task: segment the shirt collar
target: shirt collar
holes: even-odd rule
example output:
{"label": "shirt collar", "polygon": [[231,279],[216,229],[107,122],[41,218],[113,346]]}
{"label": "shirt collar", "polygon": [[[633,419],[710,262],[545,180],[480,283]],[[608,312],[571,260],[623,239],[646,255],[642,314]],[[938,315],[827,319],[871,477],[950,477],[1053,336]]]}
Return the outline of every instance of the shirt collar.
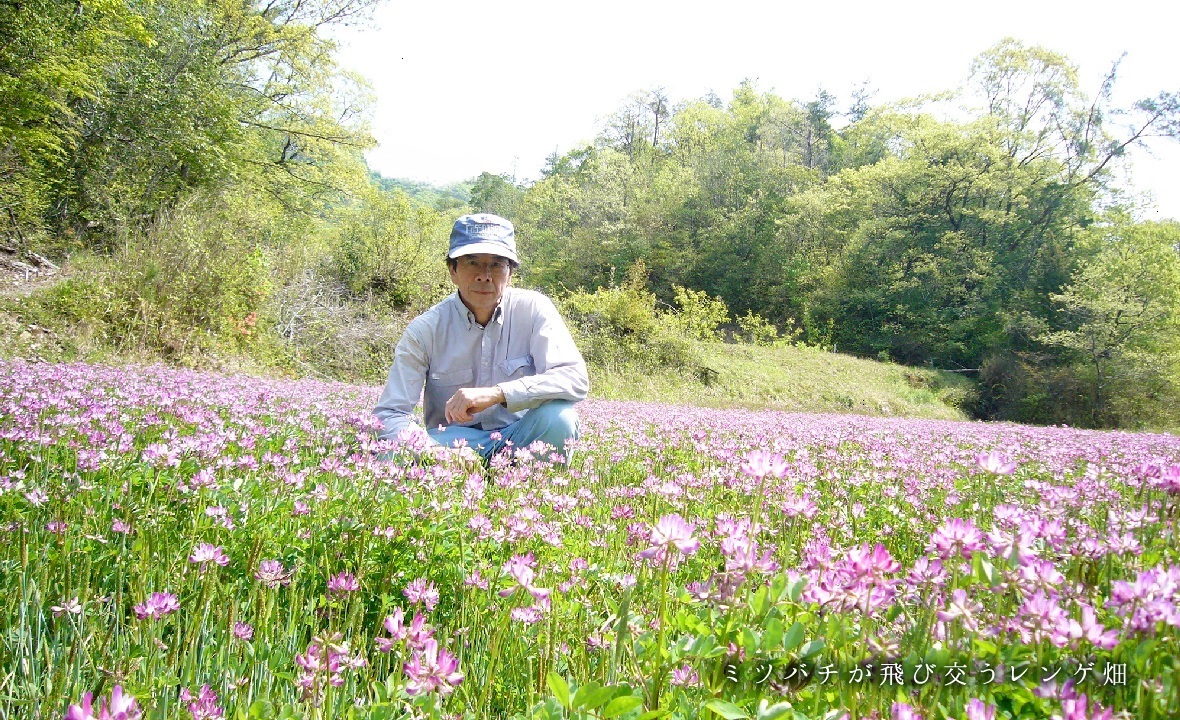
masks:
{"label": "shirt collar", "polygon": [[[457,290],[451,294],[452,303],[461,320],[466,321],[468,329],[477,324],[473,314],[462,301]],[[505,306],[512,290],[509,286],[505,291],[498,306],[496,308],[490,321],[498,324],[503,325]]]}

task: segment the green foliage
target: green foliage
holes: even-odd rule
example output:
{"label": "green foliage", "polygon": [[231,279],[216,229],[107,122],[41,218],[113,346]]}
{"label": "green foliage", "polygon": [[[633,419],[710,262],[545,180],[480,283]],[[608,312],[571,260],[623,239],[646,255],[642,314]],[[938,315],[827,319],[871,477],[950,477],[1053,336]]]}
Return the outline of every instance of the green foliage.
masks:
{"label": "green foliage", "polygon": [[605,368],[643,367],[650,370],[669,369],[679,371],[696,367],[697,355],[690,337],[683,332],[686,320],[677,313],[659,310],[657,297],[646,289],[646,264],[640,259],[629,268],[626,283],[621,287],[613,284],[590,292],[579,290],[566,293],[560,300],[561,308],[587,362]]}
{"label": "green foliage", "polygon": [[[1114,70],[1092,98],[1080,90],[1078,69],[1061,54],[1007,38],[979,55],[962,93],[872,108],[862,87],[846,124],[835,128],[836,97],[821,89],[811,99],[789,100],[743,81],[725,102],[715,96],[674,104],[660,87],[633,94],[609,117],[592,143],[548,158],[540,181],[526,187],[512,177],[484,173],[460,187],[438,188],[376,176],[366,167],[368,91],[364,82],[336,68],[326,27],[363,17],[378,0],[275,0],[266,4],[123,0],[36,0],[11,5],[0,28],[0,243],[63,258],[81,250],[97,256],[59,292],[60,311],[107,334],[109,342],[187,357],[193,348],[248,346],[302,364],[309,372],[374,374],[389,332],[448,287],[441,261],[447,224],[465,207],[502,214],[515,221],[524,264],[519,282],[564,293],[594,363],[687,369],[711,383],[719,378],[695,358],[690,342],[714,340],[732,312],[746,340],[773,344],[784,327],[808,344],[914,365],[977,372],[983,381],[979,415],[1092,425],[1173,424],[1178,368],[1170,254],[1151,226],[1100,242],[1091,229],[1122,199],[1113,179],[1126,150],[1150,135],[1178,135],[1180,97],[1166,92],[1121,109],[1113,104]],[[194,197],[238,197],[256,220],[240,239],[213,229],[173,230],[175,208]],[[604,288],[615,271],[643,262],[643,283]],[[271,302],[250,299],[241,288],[267,285],[275,290]],[[221,248],[206,270],[184,270],[215,250]],[[261,334],[240,325],[253,312]],[[162,233],[159,247],[137,247]],[[350,326],[379,339],[365,342]]]}
{"label": "green foliage", "polygon": [[517,217],[522,190],[515,185],[511,177],[504,175],[494,175],[484,171],[471,183],[470,194],[470,206],[474,212],[492,213],[511,219]]}
{"label": "green foliage", "polygon": [[330,263],[340,280],[356,295],[382,298],[392,307],[399,308],[438,298],[448,286],[444,261],[451,218],[424,206],[413,204],[401,191],[385,192],[374,188],[365,192],[357,202],[343,209],[334,229],[333,253]]}
{"label": "green foliage", "polygon": [[55,248],[43,232],[46,214],[61,192],[70,154],[76,150],[83,124],[78,105],[94,100],[104,87],[104,71],[124,45],[150,43],[141,18],[124,0],[101,0],[84,4],[58,0],[34,0],[30,2],[4,3],[0,35],[0,232],[17,242],[18,247],[40,251]]}
{"label": "green foliage", "polygon": [[[66,280],[18,305],[17,315],[55,329],[59,353],[96,357],[148,357],[195,364],[245,352],[265,365],[298,365],[307,372],[364,375],[385,352],[400,319],[388,306],[419,305],[438,294],[442,270],[437,213],[373,189],[361,153],[372,144],[363,118],[370,100],[364,83],[335,67],[328,27],[363,18],[378,0],[276,0],[263,5],[171,0],[100,0],[84,3],[36,0],[5,7],[0,46],[0,243],[69,260]],[[304,357],[317,347],[316,363]]]}
{"label": "green foliage", "polygon": [[744,341],[757,346],[770,346],[775,344],[779,336],[777,328],[771,323],[749,309],[745,315],[737,317],[737,322],[741,330]]}
{"label": "green foliage", "polygon": [[679,330],[689,338],[707,341],[719,339],[718,328],[728,321],[728,310],[724,302],[718,298],[711,298],[706,292],[687,289],[678,285],[673,287],[675,300],[679,310],[674,317]]}
{"label": "green foliage", "polygon": [[89,325],[119,351],[152,351],[174,362],[193,363],[200,354],[218,350],[245,349],[255,342],[265,322],[264,311],[272,289],[266,244],[269,231],[268,218],[246,202],[222,197],[198,197],[164,216],[141,235],[127,237],[123,245],[108,259],[94,258],[78,263],[73,276],[54,288],[44,301],[58,315],[76,324]]}
{"label": "green foliage", "polygon": [[442,212],[454,212],[467,207],[471,201],[471,183],[454,182],[443,186],[438,186],[428,183],[399,178],[387,178],[370,169],[369,176],[374,184],[386,191],[400,190],[412,199]]}
{"label": "green foliage", "polygon": [[278,0],[262,7],[247,3],[207,3],[194,0],[103,0],[85,3],[39,0],[16,4],[0,31],[0,217],[21,242],[44,226],[64,241],[37,244],[37,248],[65,254],[73,249],[72,232],[84,246],[109,251],[122,228],[143,227],[193,190],[223,187],[244,181],[293,212],[317,212],[366,182],[359,152],[372,144],[360,115],[368,100],[363,88],[336,68],[330,57],[331,41],[320,35],[323,27],[363,16],[376,0]]}
{"label": "green foliage", "polygon": [[[990,367],[1021,366],[1023,375],[1075,386],[1083,369],[1065,339],[1080,326],[1066,326],[1056,308],[1089,256],[1083,240],[1103,209],[1123,202],[1113,175],[1127,149],[1152,133],[1175,136],[1180,125],[1180,99],[1168,92],[1125,109],[1112,105],[1113,71],[1092,98],[1080,90],[1077,68],[1060,54],[1007,39],[979,55],[965,91],[891,106],[868,107],[863,92],[849,124],[832,128],[834,97],[822,91],[809,101],[788,101],[744,81],[724,106],[715,96],[666,108],[660,91],[639,92],[608,118],[594,146],[549,159],[544,178],[526,190],[520,206],[520,233],[531,251],[532,283],[594,291],[612,271],[644,258],[659,301],[673,303],[677,286],[718,299],[738,317],[755,313],[777,328],[800,324],[805,342],[907,364],[978,372]],[[1023,382],[987,391],[980,410],[1044,405],[1043,420],[1077,423],[1075,412],[1036,391],[1036,384]],[[1141,367],[1152,366],[1171,379],[1166,342],[1136,349]],[[1092,415],[1087,424],[1123,423],[1108,412],[1106,421]],[[972,116],[946,110],[950,104],[972,108]],[[706,338],[710,331],[688,326],[684,332]],[[1012,397],[1016,384],[1032,395]],[[1160,399],[1168,397],[1162,386],[1150,391]]]}
{"label": "green foliage", "polygon": [[608,367],[635,365],[651,368],[669,368],[686,369],[693,365],[695,358],[691,342],[680,331],[675,316],[657,310],[655,296],[649,292],[631,287],[606,287],[590,292],[580,290],[569,293],[561,301],[562,311],[569,321],[581,351],[587,362]]}
{"label": "green foliage", "polygon": [[1062,293],[1051,296],[1062,318],[1057,330],[1045,332],[1040,339],[1048,345],[1065,349],[1090,389],[1090,425],[1135,426],[1146,423],[1176,424],[1180,419],[1180,376],[1176,372],[1180,351],[1180,224],[1168,222],[1095,228],[1086,247],[1089,254]]}

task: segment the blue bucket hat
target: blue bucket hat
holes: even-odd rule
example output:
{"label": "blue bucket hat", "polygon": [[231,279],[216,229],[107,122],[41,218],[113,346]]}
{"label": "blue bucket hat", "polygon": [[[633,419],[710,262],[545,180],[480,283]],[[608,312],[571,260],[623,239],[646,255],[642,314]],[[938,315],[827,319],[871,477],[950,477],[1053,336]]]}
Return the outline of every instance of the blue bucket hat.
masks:
{"label": "blue bucket hat", "polygon": [[513,224],[506,219],[492,214],[483,213],[462,216],[454,224],[450,238],[448,258],[455,258],[466,255],[485,253],[504,257],[518,264]]}

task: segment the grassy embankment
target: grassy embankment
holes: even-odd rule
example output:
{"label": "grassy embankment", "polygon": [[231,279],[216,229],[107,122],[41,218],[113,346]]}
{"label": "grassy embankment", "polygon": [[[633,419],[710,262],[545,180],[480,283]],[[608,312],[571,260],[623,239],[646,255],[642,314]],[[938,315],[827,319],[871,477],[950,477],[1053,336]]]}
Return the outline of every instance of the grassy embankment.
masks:
{"label": "grassy embankment", "polygon": [[688,378],[673,372],[648,373],[629,368],[592,368],[592,395],[606,399],[639,399],[713,407],[737,407],[809,412],[849,412],[866,415],[901,416],[941,419],[968,419],[963,410],[975,388],[969,380],[950,372],[900,366],[804,347],[762,347],[745,344],[699,343],[702,364],[717,374],[703,383],[700,376]]}

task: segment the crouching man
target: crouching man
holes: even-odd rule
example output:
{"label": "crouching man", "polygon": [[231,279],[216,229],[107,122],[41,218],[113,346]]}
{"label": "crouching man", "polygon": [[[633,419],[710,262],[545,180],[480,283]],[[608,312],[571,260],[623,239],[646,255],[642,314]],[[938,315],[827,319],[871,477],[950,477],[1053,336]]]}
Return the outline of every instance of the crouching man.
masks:
{"label": "crouching man", "polygon": [[519,266],[512,223],[491,213],[459,217],[451,233],[447,262],[456,292],[412,321],[397,344],[386,387],[374,412],[384,425],[381,439],[395,439],[402,430],[415,427],[411,413],[421,394],[425,426],[432,443],[452,448],[460,440],[488,459],[508,442],[521,448],[541,439],[565,455],[565,443],[578,435],[578,416],[573,404],[585,398],[589,386],[586,365],[554,303],[540,293],[510,287],[512,275]]}

